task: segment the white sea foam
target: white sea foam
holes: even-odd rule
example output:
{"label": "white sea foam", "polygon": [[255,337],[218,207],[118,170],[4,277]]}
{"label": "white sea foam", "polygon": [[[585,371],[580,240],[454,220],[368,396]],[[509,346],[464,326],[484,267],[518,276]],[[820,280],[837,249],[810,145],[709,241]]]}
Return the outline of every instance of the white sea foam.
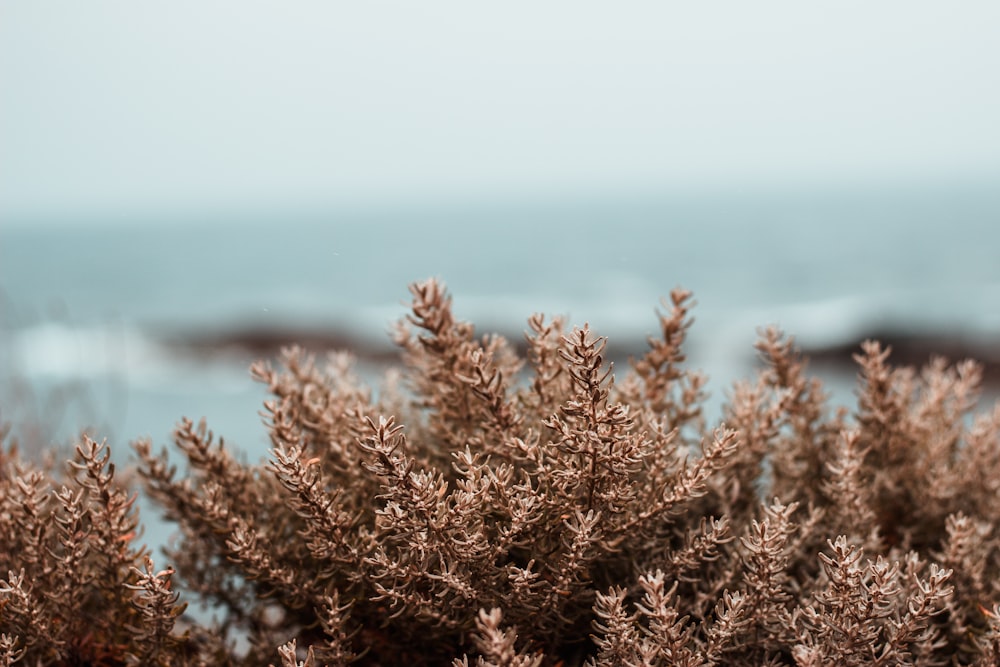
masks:
{"label": "white sea foam", "polygon": [[76,327],[51,322],[7,332],[5,350],[7,373],[33,382],[54,383],[82,380],[100,380],[112,378],[136,388],[156,388],[159,392],[176,393],[199,393],[207,391],[222,393],[243,391],[247,382],[246,361],[228,358],[202,359],[185,358],[161,345],[136,328],[124,326],[96,326]]}
{"label": "white sea foam", "polygon": [[72,379],[84,377],[96,377],[126,373],[131,369],[161,362],[162,356],[155,345],[135,330],[124,327],[74,327],[52,322],[48,322],[10,332],[9,344],[11,363],[14,370],[26,376],[53,379]]}

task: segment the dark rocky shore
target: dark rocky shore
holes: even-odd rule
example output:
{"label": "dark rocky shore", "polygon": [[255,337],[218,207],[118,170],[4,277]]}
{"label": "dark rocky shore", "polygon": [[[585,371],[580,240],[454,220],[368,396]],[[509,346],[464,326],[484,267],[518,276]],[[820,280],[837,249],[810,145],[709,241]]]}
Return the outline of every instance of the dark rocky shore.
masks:
{"label": "dark rocky shore", "polygon": [[956,363],[971,358],[982,365],[984,383],[994,387],[1000,385],[1000,337],[971,336],[960,332],[915,333],[889,329],[873,330],[866,335],[859,336],[854,342],[803,348],[803,353],[809,357],[814,367],[848,370],[856,366],[853,357],[860,351],[860,342],[867,339],[876,340],[891,348],[890,362],[895,366],[922,366],[935,357],[943,357],[950,363]]}
{"label": "dark rocky shore", "polygon": [[[156,335],[157,342],[175,353],[199,357],[210,357],[230,354],[247,355],[257,358],[272,358],[284,347],[296,345],[315,353],[344,350],[353,354],[359,362],[378,365],[394,363],[400,361],[400,352],[387,334],[364,337],[339,330],[315,328],[243,326],[214,332],[176,332]],[[641,355],[647,349],[645,339],[626,341],[617,340],[607,358],[617,365],[628,360],[630,356]],[[515,350],[523,356],[528,349],[522,331],[504,331],[499,333],[512,343]]]}
{"label": "dark rocky shore", "polygon": [[[295,344],[318,353],[333,350],[350,351],[360,362],[379,365],[398,362],[399,352],[387,336],[362,337],[331,329],[287,327],[283,328],[246,326],[209,333],[178,333],[160,337],[160,342],[177,353],[209,357],[230,353],[247,354],[257,358],[273,357],[283,347]],[[952,363],[972,358],[982,364],[984,383],[995,387],[1000,386],[1000,339],[966,335],[960,332],[915,333],[889,329],[871,331],[848,342],[822,346],[803,346],[803,353],[809,358],[813,369],[852,374],[857,367],[853,357],[860,349],[860,342],[867,339],[878,340],[891,347],[890,362],[894,365],[923,366],[934,356],[940,356]],[[638,338],[634,340],[617,340],[611,353],[616,365],[624,364],[631,357],[640,355],[646,350],[646,341]],[[527,349],[521,332],[503,332],[521,354]]]}
{"label": "dark rocky shore", "polygon": [[373,363],[391,363],[398,359],[398,351],[391,344],[387,337],[374,341],[328,329],[257,327],[248,326],[207,333],[176,333],[158,336],[158,341],[169,349],[179,353],[207,357],[231,353],[248,354],[258,358],[269,358],[277,355],[283,347],[296,345],[317,353],[338,350],[349,351],[362,361]]}

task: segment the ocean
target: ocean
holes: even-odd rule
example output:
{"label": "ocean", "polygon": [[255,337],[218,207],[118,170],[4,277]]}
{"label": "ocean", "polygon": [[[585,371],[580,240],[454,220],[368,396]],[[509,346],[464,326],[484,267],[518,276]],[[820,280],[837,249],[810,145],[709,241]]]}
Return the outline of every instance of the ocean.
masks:
{"label": "ocean", "polygon": [[[967,188],[854,192],[744,194],[499,202],[409,206],[391,204],[331,212],[260,212],[242,216],[140,215],[129,223],[7,224],[0,227],[0,420],[12,422],[23,442],[36,448],[67,445],[84,426],[110,441],[118,459],[128,461],[128,441],[146,436],[163,445],[180,417],[206,418],[210,427],[253,460],[266,454],[267,439],[258,414],[265,392],[248,378],[253,350],[188,346],[183,343],[257,330],[321,331],[373,350],[389,350],[388,326],[406,313],[408,283],[433,276],[444,280],[453,294],[455,314],[476,323],[478,330],[520,336],[531,313],[560,314],[609,338],[609,351],[622,357],[640,352],[646,335],[657,333],[656,307],[676,285],[692,290],[698,303],[689,346],[690,364],[708,372],[713,406],[721,404],[730,381],[750,374],[755,362],[752,345],[761,326],[776,324],[810,349],[855,342],[875,331],[930,332],[991,343],[1000,339],[1000,190]],[[843,367],[826,372],[836,398],[849,402],[853,370]],[[361,364],[365,377],[375,380],[380,365],[374,360]]]}

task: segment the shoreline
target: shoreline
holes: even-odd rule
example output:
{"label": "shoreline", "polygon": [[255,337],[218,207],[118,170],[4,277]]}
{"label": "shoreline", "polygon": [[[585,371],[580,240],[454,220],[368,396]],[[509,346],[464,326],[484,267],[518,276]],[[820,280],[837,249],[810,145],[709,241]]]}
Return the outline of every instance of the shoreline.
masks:
{"label": "shoreline", "polygon": [[860,351],[860,343],[865,340],[877,340],[890,350],[888,361],[893,367],[908,366],[922,368],[934,358],[941,357],[951,366],[969,359],[976,361],[982,369],[982,385],[993,388],[1000,386],[1000,339],[975,336],[960,331],[950,332],[934,331],[917,333],[892,329],[873,329],[867,335],[859,336],[855,342],[844,342],[821,346],[803,347],[801,352],[817,367],[845,370],[858,367],[853,357]]}
{"label": "shoreline", "polygon": [[[295,344],[315,353],[330,351],[347,351],[362,363],[389,364],[400,361],[399,349],[386,337],[378,340],[332,328],[245,326],[210,332],[178,332],[156,336],[157,342],[173,353],[208,358],[234,353],[249,354],[259,358],[273,357],[284,347]],[[975,336],[959,331],[950,332],[934,331],[918,333],[896,329],[872,329],[850,340],[826,345],[799,345],[802,353],[814,368],[847,372],[857,369],[853,356],[860,351],[861,341],[874,339],[891,348],[889,361],[894,367],[907,366],[922,367],[935,357],[944,357],[950,365],[969,359],[977,361],[982,367],[984,386],[1000,386],[1000,339]],[[634,337],[609,346],[608,359],[619,365],[643,354],[647,348],[646,338]],[[522,333],[497,332],[508,339],[518,354],[524,355],[527,347]]]}

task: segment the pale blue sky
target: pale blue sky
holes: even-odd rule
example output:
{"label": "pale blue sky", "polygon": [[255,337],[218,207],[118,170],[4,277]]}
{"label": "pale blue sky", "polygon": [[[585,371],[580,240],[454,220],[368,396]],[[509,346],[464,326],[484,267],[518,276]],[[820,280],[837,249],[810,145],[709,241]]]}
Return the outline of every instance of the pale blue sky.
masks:
{"label": "pale blue sky", "polygon": [[384,206],[407,201],[766,188],[886,185],[1000,179],[1000,3],[991,0],[954,2],[895,1],[779,2],[345,2],[0,0],[0,222],[128,218],[157,211],[233,213],[258,210],[330,209],[347,204]]}

